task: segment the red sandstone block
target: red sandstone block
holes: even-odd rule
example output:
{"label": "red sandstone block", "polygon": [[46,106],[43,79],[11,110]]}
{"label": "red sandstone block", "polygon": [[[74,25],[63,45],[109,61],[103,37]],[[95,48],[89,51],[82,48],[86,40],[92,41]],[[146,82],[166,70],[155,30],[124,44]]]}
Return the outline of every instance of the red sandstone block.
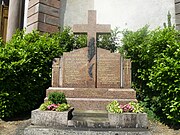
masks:
{"label": "red sandstone block", "polygon": [[38,23],[38,30],[42,32],[47,32],[51,33],[58,32],[59,31],[58,26],[54,26],[52,25],[39,22]]}
{"label": "red sandstone block", "polygon": [[32,24],[28,26],[27,25],[26,32],[29,33],[33,31],[31,30],[37,30],[38,28],[38,22]]}
{"label": "red sandstone block", "polygon": [[45,23],[50,24],[57,26],[59,26],[59,17],[49,16],[51,15],[45,15],[45,20],[44,18]]}
{"label": "red sandstone block", "polygon": [[[74,108],[75,108],[76,111],[81,110],[81,111],[94,110],[100,110],[104,111],[106,110],[106,106],[111,102],[115,100],[116,100],[121,104],[123,105],[128,104],[128,103],[134,101],[132,102],[137,102],[137,100],[135,99],[99,99],[93,98],[95,99],[91,98],[67,98],[67,100],[68,104],[69,104]],[[47,98],[45,98],[44,102],[47,102]]]}
{"label": "red sandstone block", "polygon": [[39,3],[39,0],[29,0],[28,7],[29,8],[30,8],[34,6]]}
{"label": "red sandstone block", "polygon": [[49,93],[54,92],[61,92],[65,93],[66,97],[71,98],[97,98],[114,99],[136,99],[136,91],[132,89],[115,89],[99,88],[54,88],[53,87],[49,88],[46,92],[46,96],[48,96]]}
{"label": "red sandstone block", "polygon": [[35,4],[37,5],[34,5],[30,8],[28,10],[28,17],[29,17],[38,12],[39,12],[39,4]]}
{"label": "red sandstone block", "polygon": [[175,6],[175,13],[178,14],[180,10],[180,3],[177,3]]}
{"label": "red sandstone block", "polygon": [[31,16],[27,18],[27,24],[28,26],[36,22],[38,22],[39,18],[39,13],[36,13]]}
{"label": "red sandstone block", "polygon": [[36,22],[41,22],[54,25],[57,26],[59,25],[59,18],[51,16],[41,13],[38,12],[29,17],[28,18],[27,20],[28,24],[29,25]]}
{"label": "red sandstone block", "polygon": [[58,8],[59,10],[60,6],[60,0],[30,0],[28,6],[28,8],[30,8],[38,3],[42,3],[51,7]]}
{"label": "red sandstone block", "polygon": [[[71,98],[67,98],[67,100],[68,104],[69,104],[75,108],[75,110],[106,110],[106,106],[111,102],[115,100],[113,99],[84,99],[78,98],[80,99]],[[128,103],[132,101],[137,102],[137,100],[135,99],[128,100],[127,98],[127,100],[123,99],[123,100],[116,99],[119,103],[123,105]]]}
{"label": "red sandstone block", "polygon": [[60,0],[39,0],[40,2],[41,3],[46,4],[46,5],[54,7],[59,9],[60,7]]}
{"label": "red sandstone block", "polygon": [[45,5],[41,3],[39,5],[39,11],[38,12],[44,13],[52,16],[59,17],[60,13],[60,9],[59,9]]}

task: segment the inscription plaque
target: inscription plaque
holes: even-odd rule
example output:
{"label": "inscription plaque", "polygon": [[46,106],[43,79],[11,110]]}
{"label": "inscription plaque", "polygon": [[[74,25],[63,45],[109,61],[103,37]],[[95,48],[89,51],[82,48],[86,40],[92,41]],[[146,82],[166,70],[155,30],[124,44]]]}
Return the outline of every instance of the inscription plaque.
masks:
{"label": "inscription plaque", "polygon": [[120,54],[118,53],[111,53],[110,51],[103,49],[98,48],[97,53],[97,85],[98,88],[120,88],[120,84],[121,84],[120,80],[121,76],[120,68],[121,68]]}

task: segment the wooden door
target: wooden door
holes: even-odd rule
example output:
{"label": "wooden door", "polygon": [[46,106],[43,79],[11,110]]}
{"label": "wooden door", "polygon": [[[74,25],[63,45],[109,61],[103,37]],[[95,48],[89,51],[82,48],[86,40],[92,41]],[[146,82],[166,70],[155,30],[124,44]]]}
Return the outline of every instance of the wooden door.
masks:
{"label": "wooden door", "polygon": [[0,5],[0,35],[3,39],[5,42],[6,38],[7,30],[8,16],[8,6],[6,6]]}

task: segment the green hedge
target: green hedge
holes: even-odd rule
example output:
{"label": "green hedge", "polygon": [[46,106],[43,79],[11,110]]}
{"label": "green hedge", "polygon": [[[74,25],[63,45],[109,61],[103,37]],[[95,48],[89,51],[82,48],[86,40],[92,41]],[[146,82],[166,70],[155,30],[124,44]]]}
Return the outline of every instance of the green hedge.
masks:
{"label": "green hedge", "polygon": [[15,34],[10,42],[6,43],[5,48],[2,42],[0,42],[0,117],[11,117],[17,114],[22,114],[35,108],[41,103],[42,103],[45,96],[45,90],[50,86],[51,80],[51,71],[52,61],[54,57],[58,57],[64,52],[62,51],[67,51],[72,50],[72,46],[74,41],[69,29],[65,29],[63,33],[57,33],[53,35],[45,34],[41,34],[36,31],[25,35],[24,31],[19,31]]}
{"label": "green hedge", "polygon": [[158,28],[158,29],[150,31],[147,26],[135,32],[131,31],[123,31],[124,38],[122,40],[123,45],[120,50],[124,50],[127,57],[132,59],[133,81],[134,86],[137,91],[139,100],[147,102],[148,107],[152,109],[160,118],[160,119],[168,124],[176,126],[180,124],[180,80],[179,76],[180,70],[180,44],[179,40],[180,36],[180,32],[174,29],[174,27],[167,27],[163,29]]}

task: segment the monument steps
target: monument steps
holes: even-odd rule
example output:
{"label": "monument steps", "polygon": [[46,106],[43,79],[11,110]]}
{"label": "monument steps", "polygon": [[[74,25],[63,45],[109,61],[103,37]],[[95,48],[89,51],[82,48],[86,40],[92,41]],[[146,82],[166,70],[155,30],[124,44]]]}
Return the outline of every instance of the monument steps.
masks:
{"label": "monument steps", "polygon": [[98,98],[115,99],[136,99],[136,91],[132,89],[115,88],[65,88],[55,87],[51,87],[46,91],[46,95],[47,97],[49,93],[54,92],[61,92],[65,93],[66,97],[69,98]]}
{"label": "monument steps", "polygon": [[113,101],[116,100],[121,104],[126,104],[132,101],[136,102],[136,91],[135,91],[132,89],[127,89],[105,88],[58,88],[50,87],[46,92],[46,96],[45,101],[47,101],[48,94],[52,92],[61,92],[65,93],[68,103],[77,110],[106,110],[106,105]]}
{"label": "monument steps", "polygon": [[111,127],[108,118],[108,113],[105,111],[74,111],[73,114],[73,118],[70,120],[68,120],[68,124],[67,127],[48,127],[33,125],[30,126],[25,129],[25,134],[28,135],[38,135],[42,134],[53,135],[51,134],[58,135],[62,135],[66,134],[75,135],[117,135],[151,135],[149,129],[145,128],[129,128]]}
{"label": "monument steps", "polygon": [[98,111],[100,112],[94,111],[76,111],[73,113],[73,117],[72,120],[69,120],[68,125],[69,127],[88,128],[109,128],[110,126],[109,119],[108,121],[108,116],[107,112],[101,111],[102,112]]}
{"label": "monument steps", "polygon": [[24,131],[25,135],[151,135],[150,131],[147,129],[127,128],[88,128],[70,127],[62,128],[46,127],[32,126],[28,126]]}

